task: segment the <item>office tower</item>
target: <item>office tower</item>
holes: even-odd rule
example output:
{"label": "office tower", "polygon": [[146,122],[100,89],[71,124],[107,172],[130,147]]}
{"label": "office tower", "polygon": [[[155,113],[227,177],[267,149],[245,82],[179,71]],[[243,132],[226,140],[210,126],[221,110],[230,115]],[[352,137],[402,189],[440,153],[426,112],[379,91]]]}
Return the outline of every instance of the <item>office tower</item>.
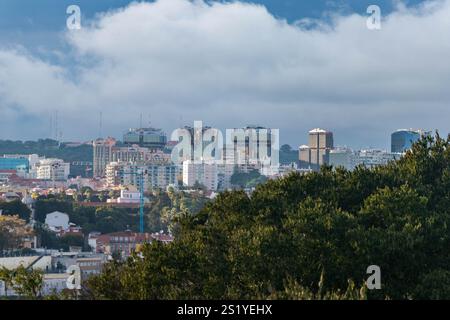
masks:
{"label": "office tower", "polygon": [[135,129],[131,128],[129,131],[124,134],[123,138],[123,142],[128,145],[139,145],[137,146],[148,148],[153,151],[165,149],[164,148],[167,142],[167,138],[165,133],[160,129],[156,129],[151,127],[149,128],[141,128]]}
{"label": "office tower", "polygon": [[334,142],[333,141],[333,134],[332,132],[317,128],[310,131],[309,134],[308,145],[302,145],[299,149],[299,153],[300,167],[309,169],[318,170],[322,164],[328,164],[330,151],[333,149]]}
{"label": "office tower", "polygon": [[112,138],[105,139],[98,139],[93,142],[93,173],[94,177],[105,177],[105,172],[106,167],[112,160],[112,156],[113,148],[116,144],[116,140]]}
{"label": "office tower", "polygon": [[421,137],[426,135],[430,135],[432,133],[421,130],[401,129],[391,134],[391,153],[403,153],[410,149],[414,143],[418,141]]}
{"label": "office tower", "polygon": [[[212,129],[210,126],[204,126],[200,121],[199,126],[194,127],[186,126],[183,129],[187,131],[190,137],[191,151],[191,155],[190,159],[185,155],[183,156],[183,160],[195,160],[193,159],[200,160],[196,158],[196,151],[201,153],[197,155],[197,157],[203,158],[203,152],[207,146],[212,142],[206,140],[204,136],[207,131]],[[214,154],[211,156],[215,156],[215,152]]]}
{"label": "office tower", "polygon": [[273,130],[259,126],[250,125],[244,128],[237,128],[232,130],[229,137],[226,138],[232,141],[232,145],[227,145],[225,152],[224,158],[228,162],[239,165],[244,172],[247,167],[256,168],[260,168],[263,166],[272,164],[276,165],[278,159],[277,155],[272,154],[274,145],[272,145],[278,138]]}

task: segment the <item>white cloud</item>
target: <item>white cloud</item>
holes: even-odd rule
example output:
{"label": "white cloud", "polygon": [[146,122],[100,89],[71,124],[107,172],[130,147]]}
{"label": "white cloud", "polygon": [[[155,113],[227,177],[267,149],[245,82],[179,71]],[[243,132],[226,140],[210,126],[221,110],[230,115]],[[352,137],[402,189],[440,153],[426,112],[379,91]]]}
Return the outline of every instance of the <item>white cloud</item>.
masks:
{"label": "white cloud", "polygon": [[[98,131],[98,112],[103,111],[105,127],[104,132],[119,135],[121,130],[138,123],[139,114],[150,115],[153,123],[169,131],[180,124],[180,117],[191,122],[196,119],[221,128],[256,123],[279,128],[288,142],[301,144],[309,127],[323,126],[336,131],[338,142],[350,144],[377,144],[387,141],[390,130],[400,127],[421,127],[448,131],[450,91],[448,85],[450,78],[450,0],[430,2],[419,8],[412,9],[399,6],[398,10],[384,18],[380,32],[366,29],[366,15],[335,16],[332,28],[303,29],[301,23],[293,25],[274,18],[264,7],[236,2],[207,4],[202,1],[160,0],[155,3],[135,3],[125,8],[101,15],[90,25],[65,34],[79,66],[54,66],[19,51],[0,51],[0,101],[2,108],[10,110],[2,121],[11,121],[19,114],[44,115],[57,108],[63,118],[65,137],[94,137]],[[30,127],[24,131],[32,135],[40,133],[42,129]],[[363,130],[355,135],[353,130]]]}

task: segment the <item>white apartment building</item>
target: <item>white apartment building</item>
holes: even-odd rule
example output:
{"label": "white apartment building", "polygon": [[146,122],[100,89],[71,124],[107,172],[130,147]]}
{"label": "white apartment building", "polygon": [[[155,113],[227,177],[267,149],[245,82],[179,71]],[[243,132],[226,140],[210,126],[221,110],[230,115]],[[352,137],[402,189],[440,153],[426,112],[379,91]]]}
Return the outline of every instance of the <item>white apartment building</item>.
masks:
{"label": "white apartment building", "polygon": [[216,162],[204,162],[196,163],[192,160],[188,160],[183,162],[183,185],[189,187],[193,187],[197,183],[198,183],[206,187],[207,190],[212,191],[217,190],[218,186],[218,170]]}
{"label": "white apartment building", "polygon": [[118,203],[134,203],[136,204],[140,203],[140,192],[136,191],[125,190],[121,190],[121,192],[120,196],[117,200]]}
{"label": "white apartment building", "polygon": [[48,180],[59,181],[63,181],[67,180],[70,173],[70,164],[65,162],[60,159],[43,159],[38,161],[37,162],[32,170],[34,170],[36,179]]}
{"label": "white apartment building", "polygon": [[329,155],[329,164],[335,167],[343,167],[348,170],[353,170],[356,166],[362,165],[369,168],[387,164],[391,161],[401,159],[399,158],[403,155],[399,153],[391,153],[384,150],[374,149],[369,149],[354,151],[350,149],[346,148],[341,148],[332,150]]}
{"label": "white apartment building", "polygon": [[384,165],[391,161],[399,159],[402,155],[401,153],[391,153],[384,150],[372,149],[366,150],[359,150],[356,154],[352,159],[352,164],[353,168],[359,165],[363,165],[366,167],[375,167],[380,165]]}
{"label": "white apartment building", "polygon": [[111,186],[133,186],[139,189],[141,177],[139,173],[143,173],[144,190],[155,189],[165,189],[170,185],[177,184],[177,174],[178,172],[177,167],[173,164],[133,163],[121,162],[112,162],[106,166],[106,176],[107,184]]}

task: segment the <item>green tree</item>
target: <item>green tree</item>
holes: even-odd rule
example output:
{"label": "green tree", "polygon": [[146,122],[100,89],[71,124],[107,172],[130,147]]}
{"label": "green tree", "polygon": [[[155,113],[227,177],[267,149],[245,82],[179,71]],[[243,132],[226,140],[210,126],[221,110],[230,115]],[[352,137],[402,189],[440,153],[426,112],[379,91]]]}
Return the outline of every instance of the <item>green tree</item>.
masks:
{"label": "green tree", "polygon": [[0,280],[4,282],[5,292],[5,296],[8,296],[8,289],[12,287],[13,285],[14,275],[14,271],[12,270],[10,270],[4,267],[3,266],[0,270]]}
{"label": "green tree", "polygon": [[31,299],[38,299],[41,295],[41,291],[43,284],[43,272],[38,270],[28,270],[21,266],[15,270],[14,275],[14,290],[21,296]]}
{"label": "green tree", "polygon": [[0,201],[0,210],[4,210],[2,212],[3,215],[12,215],[12,216],[16,215],[21,219],[27,221],[25,222],[29,222],[30,218],[31,211],[30,210],[25,204],[23,204],[21,200],[14,200],[9,202],[5,201]]}
{"label": "green tree", "polygon": [[[244,191],[223,192],[213,201],[202,203],[181,193],[169,193],[170,204],[162,209],[161,218],[176,229],[174,242],[166,245],[156,242],[145,246],[142,251],[126,261],[107,267],[103,273],[88,283],[92,298],[111,299],[401,299],[441,299],[449,297],[450,245],[450,138],[444,139],[438,135],[422,139],[400,160],[375,168],[359,167],[352,171],[324,166],[319,172],[303,175],[296,173],[258,185],[249,197]],[[378,265],[381,269],[382,290],[365,290],[366,270],[369,265]],[[203,207],[197,211],[190,209],[198,205]]]}

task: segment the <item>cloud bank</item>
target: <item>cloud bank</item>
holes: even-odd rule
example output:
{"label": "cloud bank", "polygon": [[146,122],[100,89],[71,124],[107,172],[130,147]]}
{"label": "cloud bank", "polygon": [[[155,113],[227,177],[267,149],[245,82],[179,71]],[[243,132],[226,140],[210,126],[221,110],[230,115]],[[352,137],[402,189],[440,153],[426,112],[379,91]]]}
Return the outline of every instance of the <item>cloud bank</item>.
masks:
{"label": "cloud bank", "polygon": [[450,113],[450,0],[430,1],[417,8],[398,7],[396,11],[383,18],[381,31],[367,30],[365,13],[334,17],[332,25],[317,24],[314,28],[304,28],[304,23],[289,24],[272,16],[263,6],[238,2],[208,4],[200,0],[160,0],[154,3],[134,3],[124,8],[102,14],[78,31],[65,31],[63,35],[68,48],[64,53],[68,62],[56,64],[33,56],[24,49],[0,49],[0,138],[32,138],[49,136],[49,113],[59,109],[60,127],[66,140],[93,139],[99,134],[99,113],[103,112],[103,133],[120,137],[122,131],[139,124],[139,116],[150,117],[153,124],[169,132],[182,124],[192,124],[196,119],[219,128],[239,127],[248,124],[258,124],[280,129],[283,141],[297,146],[306,140],[307,129],[320,126],[334,131],[337,143],[358,146],[387,146],[390,131],[404,127],[417,127],[448,132]]}

